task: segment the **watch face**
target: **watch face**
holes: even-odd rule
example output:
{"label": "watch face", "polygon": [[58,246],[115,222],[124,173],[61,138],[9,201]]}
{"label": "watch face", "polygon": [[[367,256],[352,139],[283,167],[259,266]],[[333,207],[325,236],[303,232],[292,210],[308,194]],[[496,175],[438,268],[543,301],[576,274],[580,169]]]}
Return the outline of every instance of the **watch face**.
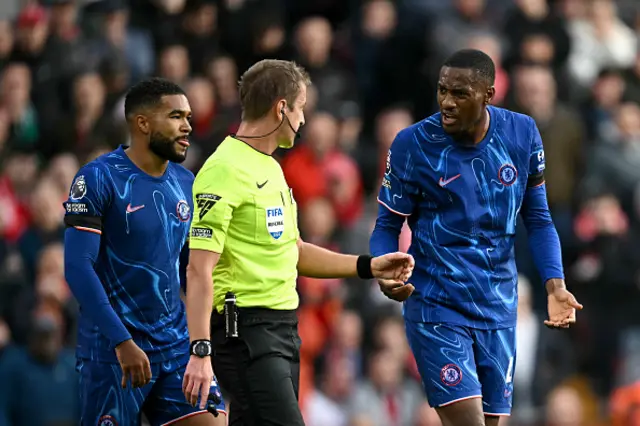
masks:
{"label": "watch face", "polygon": [[196,355],[202,357],[210,355],[210,345],[205,342],[200,342],[195,345],[194,350],[194,351]]}

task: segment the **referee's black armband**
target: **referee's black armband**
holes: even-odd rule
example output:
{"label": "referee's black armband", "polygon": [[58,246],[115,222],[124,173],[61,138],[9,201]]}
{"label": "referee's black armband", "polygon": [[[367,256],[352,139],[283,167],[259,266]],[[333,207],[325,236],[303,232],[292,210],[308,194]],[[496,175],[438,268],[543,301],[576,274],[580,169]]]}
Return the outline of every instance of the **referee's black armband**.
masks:
{"label": "referee's black armband", "polygon": [[373,257],[369,255],[360,255],[357,260],[357,273],[359,278],[364,279],[370,279],[375,278],[372,271],[371,264]]}
{"label": "referee's black armband", "polygon": [[66,215],[64,218],[64,222],[67,227],[82,228],[89,229],[97,231],[102,231],[102,218],[98,216],[71,215],[70,215]]}
{"label": "referee's black armband", "polygon": [[542,172],[539,173],[534,175],[530,175],[527,182],[527,187],[530,188],[542,185],[542,184],[545,183],[544,173]]}

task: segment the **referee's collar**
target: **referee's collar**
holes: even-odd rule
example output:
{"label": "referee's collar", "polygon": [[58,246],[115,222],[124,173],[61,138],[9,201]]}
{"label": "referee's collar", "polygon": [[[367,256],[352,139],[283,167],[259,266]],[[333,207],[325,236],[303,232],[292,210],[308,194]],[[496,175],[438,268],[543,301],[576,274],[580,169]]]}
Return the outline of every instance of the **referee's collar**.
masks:
{"label": "referee's collar", "polygon": [[256,152],[269,157],[272,157],[272,155],[261,151],[257,149],[253,146],[245,141],[241,139],[236,136],[236,133],[231,133],[228,137],[243,144],[247,146]]}

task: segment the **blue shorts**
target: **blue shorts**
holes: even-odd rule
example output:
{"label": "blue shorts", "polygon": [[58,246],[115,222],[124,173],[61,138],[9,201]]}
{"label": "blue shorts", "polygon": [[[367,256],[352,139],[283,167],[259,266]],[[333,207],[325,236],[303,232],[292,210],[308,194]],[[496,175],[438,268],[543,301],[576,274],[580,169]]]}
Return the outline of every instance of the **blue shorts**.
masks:
{"label": "blue shorts", "polygon": [[441,407],[469,398],[482,398],[483,410],[486,415],[510,415],[512,403],[513,381],[513,373],[515,366],[515,327],[495,330],[483,330],[453,325],[411,322],[405,321],[408,340],[415,357],[429,404],[433,407]]}
{"label": "blue shorts", "polygon": [[[121,388],[122,371],[119,365],[78,359],[77,369],[80,374],[80,386],[81,426],[133,426],[140,425],[143,412],[152,426],[167,425],[192,415],[208,412],[189,405],[182,391],[183,377],[189,357],[188,353],[186,356],[161,363],[151,363],[152,378],[150,383],[141,388],[131,388],[130,383],[125,390]],[[222,416],[226,414],[224,401],[216,407]],[[211,393],[217,392],[221,397],[219,388],[216,382],[212,384]]]}

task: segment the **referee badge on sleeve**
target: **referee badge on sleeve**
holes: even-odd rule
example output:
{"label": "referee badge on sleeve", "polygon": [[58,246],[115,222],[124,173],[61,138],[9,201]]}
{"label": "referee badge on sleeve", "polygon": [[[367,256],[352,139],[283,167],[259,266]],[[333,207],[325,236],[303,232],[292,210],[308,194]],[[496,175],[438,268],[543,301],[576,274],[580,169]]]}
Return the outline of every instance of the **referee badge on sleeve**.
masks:
{"label": "referee badge on sleeve", "polygon": [[284,231],[284,220],[285,220],[283,207],[270,207],[265,209],[266,215],[266,223],[267,229],[270,235],[275,239],[279,239],[282,235]]}

